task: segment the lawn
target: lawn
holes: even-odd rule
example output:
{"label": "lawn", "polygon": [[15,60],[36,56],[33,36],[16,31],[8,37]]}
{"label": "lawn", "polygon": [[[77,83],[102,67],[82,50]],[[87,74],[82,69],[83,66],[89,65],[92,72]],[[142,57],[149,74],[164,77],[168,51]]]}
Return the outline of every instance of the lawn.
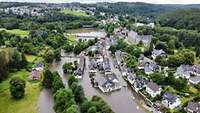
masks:
{"label": "lawn", "polygon": [[31,55],[26,55],[26,58],[28,62],[32,62],[36,60],[37,56]]}
{"label": "lawn", "polygon": [[65,37],[67,37],[68,40],[73,44],[77,44],[77,41],[75,35],[71,35],[71,34],[64,33]]}
{"label": "lawn", "polygon": [[89,15],[84,12],[74,10],[66,8],[60,11],[63,12],[61,13],[68,14],[76,16],[83,16],[88,17]]}
{"label": "lawn", "polygon": [[[40,94],[39,82],[35,83],[31,83],[27,81],[26,82],[25,97],[23,99],[17,100],[13,99],[10,95],[9,90],[9,82],[10,78],[0,83],[0,107],[1,105],[0,113],[36,113],[38,112],[37,103],[38,105],[39,92]],[[25,70],[21,70],[19,71],[14,73],[10,73],[10,77],[18,76],[26,80],[29,73]]]}
{"label": "lawn", "polygon": [[69,39],[72,43],[76,43],[77,42],[76,39],[75,35],[68,35],[68,41]]}
{"label": "lawn", "polygon": [[30,31],[28,31],[17,29],[8,30],[4,28],[0,28],[0,32],[2,30],[4,30],[9,33],[18,35],[22,37],[28,36],[29,32]]}

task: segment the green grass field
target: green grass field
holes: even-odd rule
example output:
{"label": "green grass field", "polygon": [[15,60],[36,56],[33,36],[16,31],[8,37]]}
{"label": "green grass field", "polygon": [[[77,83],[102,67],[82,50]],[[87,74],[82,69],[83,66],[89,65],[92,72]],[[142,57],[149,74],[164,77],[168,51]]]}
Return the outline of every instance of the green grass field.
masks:
{"label": "green grass field", "polygon": [[25,70],[21,70],[19,71],[14,73],[10,73],[10,78],[9,78],[1,83],[0,84],[0,107],[1,105],[0,113],[36,113],[38,112],[38,108],[37,107],[39,95],[40,91],[39,82],[35,83],[31,83],[27,81],[26,82],[25,97],[23,99],[17,100],[13,99],[10,94],[9,89],[9,82],[11,78],[12,77],[17,76],[22,78],[26,80],[28,80],[27,79],[29,72],[28,72]]}
{"label": "green grass field", "polygon": [[61,13],[68,14],[76,16],[84,16],[88,17],[89,15],[84,12],[81,12],[73,10],[66,8],[60,11],[63,12]]}
{"label": "green grass field", "polygon": [[72,43],[76,44],[77,43],[76,38],[74,35],[68,35],[68,41],[69,39]]}
{"label": "green grass field", "polygon": [[2,30],[4,30],[9,33],[18,35],[22,37],[28,36],[29,32],[29,31],[22,30],[18,29],[8,30],[4,28],[0,28],[0,32]]}

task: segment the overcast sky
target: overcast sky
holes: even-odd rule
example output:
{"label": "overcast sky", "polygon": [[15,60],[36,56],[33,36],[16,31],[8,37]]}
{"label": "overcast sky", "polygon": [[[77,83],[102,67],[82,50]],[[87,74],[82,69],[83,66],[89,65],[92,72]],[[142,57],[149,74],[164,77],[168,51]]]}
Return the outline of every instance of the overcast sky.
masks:
{"label": "overcast sky", "polygon": [[117,2],[121,1],[126,2],[145,2],[149,3],[162,4],[200,4],[200,0],[0,0],[0,2],[38,2],[53,3],[59,3],[74,2],[88,3],[103,2]]}

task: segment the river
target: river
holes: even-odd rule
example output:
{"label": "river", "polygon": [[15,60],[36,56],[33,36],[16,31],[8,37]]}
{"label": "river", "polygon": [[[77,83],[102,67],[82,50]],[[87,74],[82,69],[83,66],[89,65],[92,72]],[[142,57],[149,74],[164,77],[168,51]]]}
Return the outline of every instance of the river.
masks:
{"label": "river", "polygon": [[[132,90],[126,83],[124,80],[123,85],[124,86],[126,87],[122,87],[121,90],[109,93],[103,93],[99,90],[95,88],[93,88],[90,82],[89,76],[88,67],[86,67],[84,75],[82,79],[83,80],[79,80],[80,84],[83,86],[85,94],[88,99],[91,99],[92,96],[97,95],[101,97],[107,102],[111,105],[111,107],[115,112],[116,113],[145,113],[145,112],[141,107],[140,108],[136,102],[139,102],[139,100],[137,100],[137,94],[134,92]],[[67,81],[68,77],[67,75],[63,73],[62,66],[64,63],[74,61],[78,59],[76,58],[62,57],[60,62],[54,62],[50,68],[53,71],[58,71],[64,83],[67,85]],[[120,78],[121,74],[118,74],[118,78],[121,79],[122,79],[122,77]],[[86,60],[86,66],[88,62],[88,56]],[[116,72],[118,73],[117,70]]]}
{"label": "river", "polygon": [[[82,79],[80,80],[79,81],[82,86],[83,86],[85,94],[88,99],[92,99],[90,98],[95,95],[102,97],[111,107],[115,113],[145,113],[145,110],[139,106],[138,102],[140,102],[140,100],[138,96],[129,86],[125,81],[122,76],[119,70],[117,69],[112,68],[113,72],[115,72],[115,73],[119,79],[123,87],[120,90],[109,93],[103,93],[99,90],[95,88],[93,88],[90,82],[88,68],[87,63],[88,65],[89,59],[90,58],[86,57],[86,67],[85,72]],[[61,57],[62,55],[61,60],[60,62],[55,62],[50,66],[50,70],[53,71],[58,71],[62,79],[64,84],[67,86],[67,83],[68,75],[64,74],[62,68],[63,64],[67,62],[72,62],[76,60],[78,60],[79,59],[75,57],[67,56],[62,50]],[[43,106],[41,107],[49,108],[50,110],[42,111],[39,113],[55,113],[53,112],[52,112],[50,106],[51,108],[53,104],[52,95],[48,94],[50,93],[45,90],[42,90],[41,95],[40,104]]]}

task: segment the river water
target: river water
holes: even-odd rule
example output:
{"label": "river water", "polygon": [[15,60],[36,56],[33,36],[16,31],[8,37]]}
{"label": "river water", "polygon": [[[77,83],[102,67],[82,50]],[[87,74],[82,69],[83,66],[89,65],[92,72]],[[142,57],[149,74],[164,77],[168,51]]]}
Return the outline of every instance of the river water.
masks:
{"label": "river water", "polygon": [[[92,96],[97,95],[101,97],[107,102],[108,102],[110,106],[111,104],[111,108],[116,112],[114,113],[145,113],[145,112],[141,107],[140,108],[136,102],[140,101],[137,98],[137,94],[134,92],[132,90],[127,84],[125,84],[126,82],[123,83],[125,87],[123,87],[118,91],[113,92],[109,93],[103,93],[99,90],[95,88],[93,88],[90,82],[88,68],[87,66],[83,77],[81,81],[80,79],[80,84],[83,86],[85,94],[88,99],[91,99]],[[78,59],[76,58],[62,57],[60,62],[57,62],[53,63],[50,69],[53,71],[58,71],[64,83],[67,85],[67,83],[68,75],[66,75],[63,73],[62,66],[64,63],[74,61]],[[86,58],[86,66],[88,62],[88,58]],[[118,77],[120,80],[119,76],[121,76],[122,75],[118,75]]]}
{"label": "river water", "polygon": [[[85,72],[82,79],[80,80],[79,81],[82,86],[83,86],[85,94],[88,99],[90,99],[95,95],[102,97],[111,107],[115,113],[145,113],[145,110],[139,106],[138,102],[140,102],[140,100],[136,93],[135,93],[123,79],[121,74],[118,69],[114,69],[113,67],[113,70],[119,79],[123,87],[120,90],[109,93],[103,93],[99,90],[95,88],[93,88],[90,82],[88,68],[87,63],[88,65],[89,59],[90,58],[86,57],[86,67]],[[68,75],[64,74],[62,68],[63,64],[67,62],[72,62],[79,59],[76,57],[72,57],[67,55],[62,51],[61,55],[62,56],[60,62],[55,62],[50,66],[50,70],[53,71],[58,71],[62,79],[64,84],[67,86],[67,83]],[[53,98],[50,92],[44,89],[43,89],[41,93],[40,98],[39,105],[41,105],[40,108],[42,107],[44,108],[38,113],[54,113],[52,109],[53,105]],[[49,110],[47,110],[43,109],[46,108]]]}

